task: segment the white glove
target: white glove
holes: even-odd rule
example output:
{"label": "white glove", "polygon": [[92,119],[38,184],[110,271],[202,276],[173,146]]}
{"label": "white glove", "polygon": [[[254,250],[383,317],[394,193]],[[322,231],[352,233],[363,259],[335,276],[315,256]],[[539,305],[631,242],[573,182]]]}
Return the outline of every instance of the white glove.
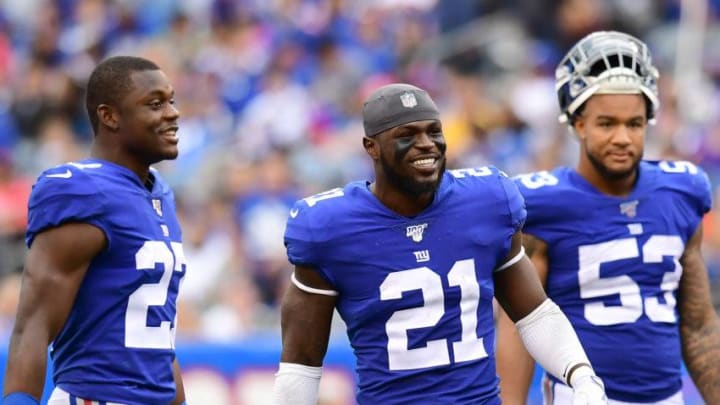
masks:
{"label": "white glove", "polygon": [[608,400],[604,388],[604,384],[600,378],[593,374],[586,374],[573,379],[573,405],[608,405]]}

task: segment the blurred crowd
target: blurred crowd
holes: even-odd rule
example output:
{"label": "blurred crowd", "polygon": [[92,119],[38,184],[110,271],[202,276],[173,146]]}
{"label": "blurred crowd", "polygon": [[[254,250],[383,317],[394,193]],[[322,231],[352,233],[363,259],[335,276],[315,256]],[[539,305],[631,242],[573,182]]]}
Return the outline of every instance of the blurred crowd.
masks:
{"label": "blurred crowd", "polygon": [[[618,29],[648,41],[661,73],[662,108],[647,140],[647,159],[686,159],[701,165],[709,174],[720,198],[720,53],[709,51],[720,36],[720,1],[640,0],[163,0],[0,0],[0,337],[7,336],[14,317],[23,258],[27,199],[35,178],[44,168],[85,157],[93,136],[84,109],[84,84],[95,63],[110,55],[129,54],[147,57],[159,64],[172,80],[180,113],[180,158],[156,166],[175,189],[189,270],[181,293],[179,339],[234,341],[264,331],[278,331],[278,303],[292,272],[281,241],[288,210],[295,199],[370,176],[371,166],[361,147],[360,109],[364,98],[379,85],[401,80],[427,89],[439,104],[448,145],[449,168],[493,164],[512,175],[574,162],[577,146],[565,127],[558,123],[553,68],[571,44],[594,29]],[[717,205],[705,220],[705,253],[715,287],[720,287],[720,210]],[[720,302],[720,288],[713,295]]]}

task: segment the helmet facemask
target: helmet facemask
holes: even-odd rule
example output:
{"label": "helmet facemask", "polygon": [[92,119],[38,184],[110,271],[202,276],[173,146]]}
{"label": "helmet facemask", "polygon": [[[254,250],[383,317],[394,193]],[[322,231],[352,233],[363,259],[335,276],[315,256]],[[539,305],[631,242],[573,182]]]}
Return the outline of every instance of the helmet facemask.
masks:
{"label": "helmet facemask", "polygon": [[641,41],[627,34],[611,31],[602,31],[588,35],[576,44],[566,55],[556,69],[556,89],[561,111],[559,121],[571,125],[575,115],[583,104],[594,94],[643,94],[649,104],[648,119],[650,123],[654,123],[654,113],[659,105],[657,83],[659,76],[658,70],[653,66],[648,47]]}

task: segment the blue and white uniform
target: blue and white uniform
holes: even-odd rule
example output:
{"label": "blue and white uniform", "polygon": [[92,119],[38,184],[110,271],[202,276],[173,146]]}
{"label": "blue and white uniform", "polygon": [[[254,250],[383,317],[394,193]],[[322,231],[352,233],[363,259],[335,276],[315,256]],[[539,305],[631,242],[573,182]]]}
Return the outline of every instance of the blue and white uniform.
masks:
{"label": "blue and white uniform", "polygon": [[520,229],[525,218],[523,199],[514,183],[495,167],[483,167],[449,171],[445,173],[432,204],[415,217],[404,217],[385,207],[370,191],[366,182],[356,182],[298,201],[291,210],[284,241],[292,264],[312,266],[338,293],[336,308],[347,325],[347,332],[356,356],[359,383],[357,399],[360,404],[397,404],[420,403],[447,404],[500,404],[494,356],[493,273],[509,253],[512,235]]}
{"label": "blue and white uniform", "polygon": [[632,193],[626,197],[614,197],[599,192],[573,169],[562,167],[550,172],[540,172],[517,176],[516,181],[526,201],[527,217],[524,232],[547,242],[548,271],[546,287],[548,294],[561,308],[573,325],[597,374],[604,381],[608,397],[614,400],[632,402],[656,402],[674,395],[681,389],[681,344],[678,325],[677,296],[679,283],[683,270],[679,260],[688,242],[699,226],[705,213],[711,208],[711,192],[709,180],[702,170],[689,162],[643,161],[639,167],[639,177]]}
{"label": "blue and white uniform", "polygon": [[106,161],[89,159],[52,168],[41,174],[33,188],[29,203],[29,222],[26,238],[27,245],[31,246],[37,234],[49,228],[72,222],[88,223],[102,230],[107,238],[107,247],[91,262],[65,324],[51,346],[54,384],[73,396],[94,400],[128,404],[167,405],[175,398],[172,364],[175,357],[174,347],[176,316],[176,301],[181,280],[186,270],[173,193],[155,170],[150,171],[155,180],[152,192],[146,188],[135,173],[126,168]]}

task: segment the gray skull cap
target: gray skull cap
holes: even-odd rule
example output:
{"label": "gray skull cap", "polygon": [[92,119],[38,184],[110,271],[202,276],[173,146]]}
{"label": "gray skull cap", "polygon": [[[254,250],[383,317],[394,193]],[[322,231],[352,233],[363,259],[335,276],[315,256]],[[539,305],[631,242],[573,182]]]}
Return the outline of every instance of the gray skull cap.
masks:
{"label": "gray skull cap", "polygon": [[363,106],[362,113],[365,135],[371,137],[392,128],[415,121],[428,120],[439,120],[440,114],[434,102],[426,91],[413,85],[402,83],[393,83],[381,87],[376,90],[368,97]]}

